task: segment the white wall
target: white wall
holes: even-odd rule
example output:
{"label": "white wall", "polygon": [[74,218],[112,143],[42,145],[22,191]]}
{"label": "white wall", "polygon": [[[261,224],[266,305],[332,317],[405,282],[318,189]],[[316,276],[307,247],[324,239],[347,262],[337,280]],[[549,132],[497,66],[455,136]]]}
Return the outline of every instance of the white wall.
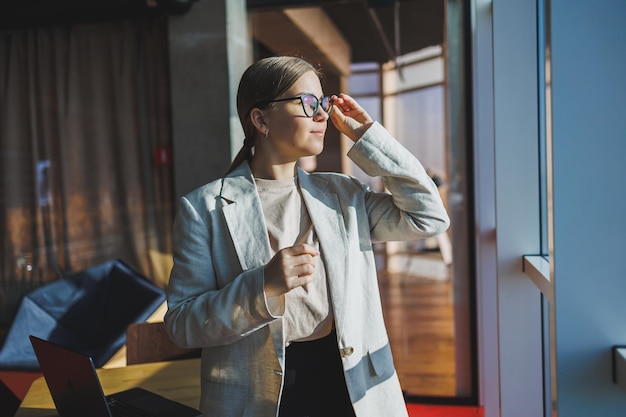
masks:
{"label": "white wall", "polygon": [[497,259],[500,404],[502,417],[538,417],[543,415],[543,388],[541,316],[541,297],[539,291],[522,271],[522,255],[539,253],[539,182],[537,56],[536,6],[534,0],[498,0],[493,2],[493,72],[495,151],[495,186]]}
{"label": "white wall", "polygon": [[[612,383],[611,345],[626,345],[626,280],[624,267],[626,227],[626,48],[626,2],[622,0],[585,1],[581,0],[551,0],[550,22],[552,53],[552,128],[553,252],[551,258],[556,330],[557,413],[561,417],[623,417],[626,413],[626,393]],[[536,31],[536,0],[474,0],[472,29],[476,195],[481,399],[487,417],[543,417],[542,371],[541,326],[539,291],[521,271],[521,255],[540,253],[538,151]],[[497,327],[489,315],[493,308],[493,292],[497,293]],[[496,376],[488,354],[496,350],[498,371]]]}
{"label": "white wall", "polygon": [[626,393],[611,383],[611,345],[626,343],[626,171],[626,0],[583,1],[552,0],[553,148],[554,228],[554,282],[555,286],[558,416],[569,417],[584,416],[621,417],[626,415]]}

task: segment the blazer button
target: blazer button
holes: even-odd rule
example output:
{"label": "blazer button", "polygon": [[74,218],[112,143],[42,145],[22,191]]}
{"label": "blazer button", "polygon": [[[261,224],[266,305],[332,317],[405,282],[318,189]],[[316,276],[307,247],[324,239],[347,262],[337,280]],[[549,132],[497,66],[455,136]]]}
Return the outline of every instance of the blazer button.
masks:
{"label": "blazer button", "polygon": [[350,346],[349,346],[341,349],[340,352],[342,357],[347,357],[353,354],[354,350],[354,348]]}

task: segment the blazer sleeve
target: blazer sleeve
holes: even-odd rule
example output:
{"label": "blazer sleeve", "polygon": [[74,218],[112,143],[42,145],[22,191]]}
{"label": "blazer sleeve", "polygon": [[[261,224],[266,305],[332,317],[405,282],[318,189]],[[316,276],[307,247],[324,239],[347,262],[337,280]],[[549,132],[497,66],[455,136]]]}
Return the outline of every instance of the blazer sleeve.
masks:
{"label": "blazer sleeve", "polygon": [[368,191],[365,195],[372,240],[375,242],[409,240],[437,235],[447,230],[450,221],[437,187],[417,158],[405,148],[379,123],[375,122],[355,144],[347,154],[367,175],[381,177],[387,192]]}
{"label": "blazer sleeve", "polygon": [[[258,267],[242,272],[227,282],[219,282],[215,268],[217,262],[233,262],[224,255],[223,247],[225,240],[215,242],[212,223],[208,208],[204,206],[201,198],[181,197],[173,229],[173,252],[174,262],[168,285],[168,308],[164,320],[169,335],[176,344],[182,347],[202,347],[223,345],[235,342],[276,319],[269,311],[263,288],[263,267]],[[216,235],[228,235],[225,231]]]}

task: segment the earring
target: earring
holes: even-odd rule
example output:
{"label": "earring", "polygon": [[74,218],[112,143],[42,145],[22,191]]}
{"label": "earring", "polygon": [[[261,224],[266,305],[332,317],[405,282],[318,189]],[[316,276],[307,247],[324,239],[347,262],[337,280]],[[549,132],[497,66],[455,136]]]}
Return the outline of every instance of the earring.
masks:
{"label": "earring", "polygon": [[269,133],[269,129],[266,129],[264,135],[267,140]]}

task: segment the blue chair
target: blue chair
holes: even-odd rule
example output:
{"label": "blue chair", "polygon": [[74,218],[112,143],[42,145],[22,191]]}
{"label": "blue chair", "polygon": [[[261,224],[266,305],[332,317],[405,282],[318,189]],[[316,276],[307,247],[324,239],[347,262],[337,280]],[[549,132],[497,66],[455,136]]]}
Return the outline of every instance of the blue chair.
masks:
{"label": "blue chair", "polygon": [[127,325],[147,320],[150,316],[165,300],[165,292],[141,275],[134,271],[120,260],[113,260],[46,284],[24,295],[18,307],[16,315],[10,327],[0,353],[0,369],[35,371],[39,371],[39,365],[28,336],[33,335],[63,345],[92,357],[96,367],[101,367],[125,344]]}

